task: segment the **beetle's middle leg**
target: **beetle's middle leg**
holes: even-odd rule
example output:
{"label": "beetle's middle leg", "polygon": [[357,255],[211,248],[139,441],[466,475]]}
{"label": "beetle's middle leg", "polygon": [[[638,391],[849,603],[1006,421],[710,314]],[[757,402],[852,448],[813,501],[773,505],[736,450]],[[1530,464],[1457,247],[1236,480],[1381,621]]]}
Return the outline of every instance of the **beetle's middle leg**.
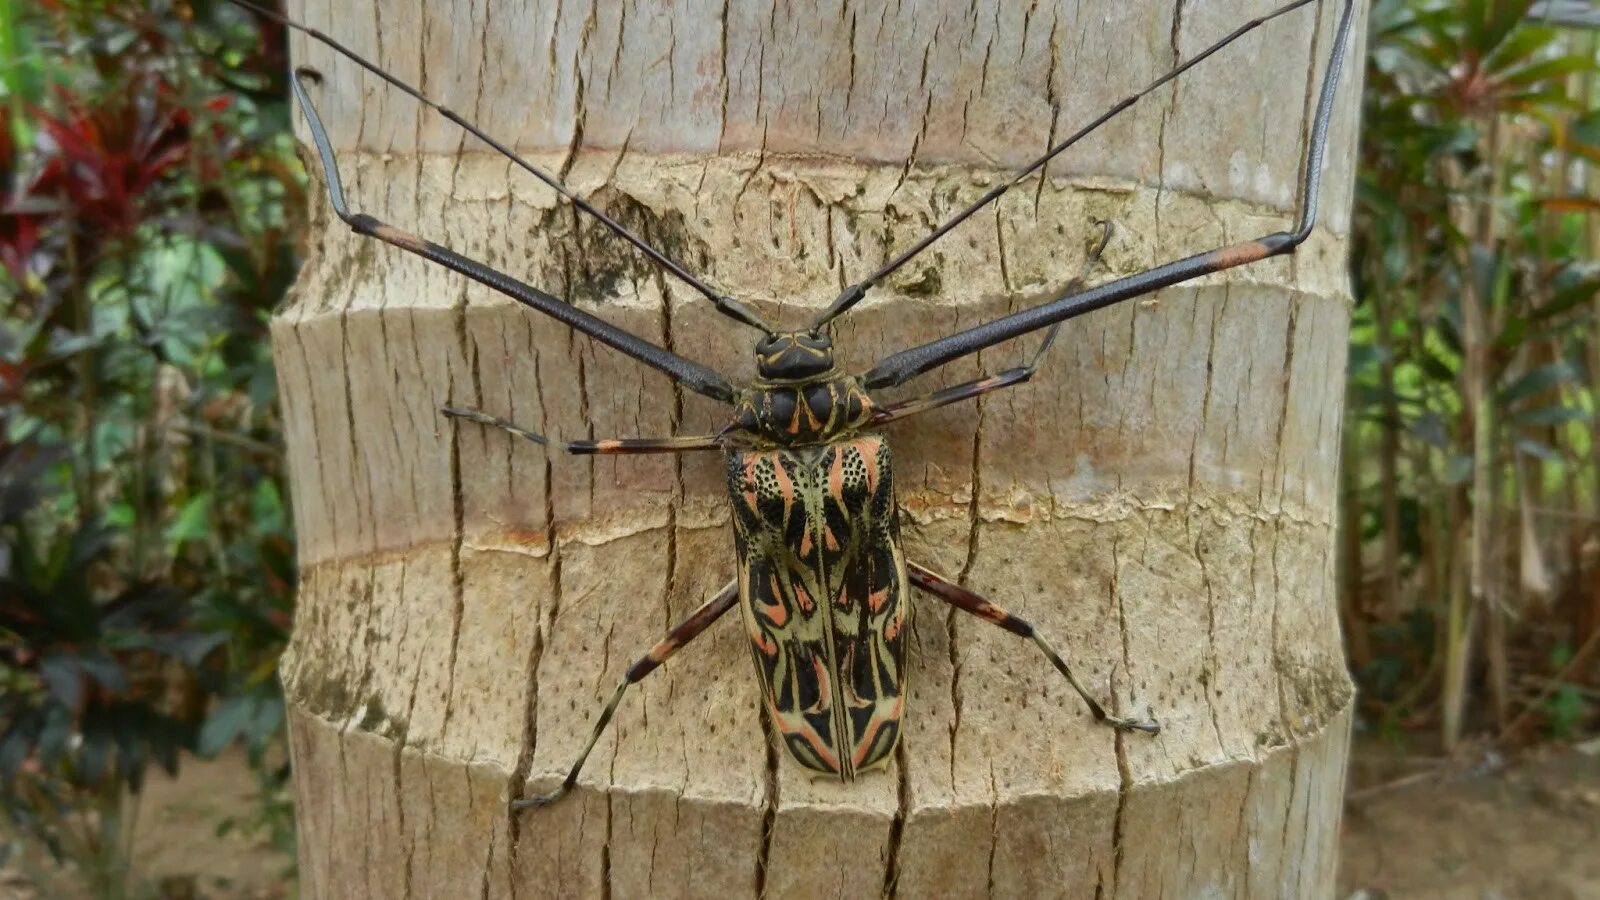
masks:
{"label": "beetle's middle leg", "polygon": [[630,665],[596,722],[589,739],[560,786],[549,793],[513,801],[510,808],[517,810],[546,805],[560,798],[573,787],[586,761],[608,724],[628,688],[652,672],[736,605],[739,596],[738,581],[733,581],[678,624],[645,654]]}
{"label": "beetle's middle leg", "polygon": [[1078,681],[1063,658],[1035,629],[1030,622],[1012,614],[982,597],[938,575],[927,568],[907,561],[909,579],[918,587],[961,609],[1014,634],[1031,639],[1078,693],[1097,721],[1122,731],[1137,730],[1153,734],[1159,733],[1161,727],[1154,719],[1125,719],[1108,714],[1100,703],[1095,700]]}
{"label": "beetle's middle leg", "polygon": [[563,442],[523,428],[506,419],[493,416],[478,410],[444,405],[439,410],[447,416],[501,429],[545,447],[578,455],[668,453],[702,450],[720,449],[725,433],[654,438],[628,438]]}
{"label": "beetle's middle leg", "polygon": [[[939,390],[926,395],[879,407],[874,413],[869,424],[876,425],[919,414],[932,409],[974,398],[991,392],[1025,383],[1033,377],[1055,340],[1060,327],[1058,322],[1048,330],[1040,346],[1025,365]],[[1090,250],[1080,274],[1067,284],[1065,290],[1070,293],[1083,285],[1092,269],[1096,266],[1114,231],[1110,222],[1100,220],[1101,234]]]}

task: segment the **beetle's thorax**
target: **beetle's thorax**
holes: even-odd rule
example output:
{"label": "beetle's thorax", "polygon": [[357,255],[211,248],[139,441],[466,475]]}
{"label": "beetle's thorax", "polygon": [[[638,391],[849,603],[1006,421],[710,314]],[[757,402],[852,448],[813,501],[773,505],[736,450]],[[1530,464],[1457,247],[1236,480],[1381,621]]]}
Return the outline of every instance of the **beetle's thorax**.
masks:
{"label": "beetle's thorax", "polygon": [[823,443],[853,432],[870,420],[873,404],[857,377],[843,374],[833,362],[831,337],[824,331],[797,331],[769,334],[754,347],[758,378],[738,396],[735,412],[736,428],[763,444],[789,446]]}
{"label": "beetle's thorax", "polygon": [[736,426],[759,442],[779,446],[794,446],[827,442],[854,432],[870,419],[873,406],[858,377],[829,372],[830,377],[795,383],[777,383],[758,381],[740,393],[735,409]]}

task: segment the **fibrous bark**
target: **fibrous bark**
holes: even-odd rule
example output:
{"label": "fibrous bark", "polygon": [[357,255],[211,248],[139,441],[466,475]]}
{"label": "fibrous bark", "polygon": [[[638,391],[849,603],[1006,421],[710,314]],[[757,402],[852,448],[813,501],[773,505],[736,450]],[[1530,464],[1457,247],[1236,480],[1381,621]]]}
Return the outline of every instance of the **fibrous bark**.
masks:
{"label": "fibrous bark", "polygon": [[[505,801],[554,784],[627,663],[731,576],[732,548],[716,456],[573,458],[439,416],[439,403],[475,406],[560,437],[648,436],[716,430],[727,411],[621,356],[451,274],[345,231],[321,204],[308,266],[274,325],[304,577],[294,639],[285,661],[306,896],[618,896],[1329,896],[1352,697],[1338,641],[1333,534],[1348,296],[1344,252],[1357,89],[1343,87],[1319,229],[1299,253],[1090,315],[1068,325],[1035,383],[890,427],[910,554],[1036,622],[1116,711],[1157,715],[1166,729],[1156,740],[1100,729],[1031,645],[917,596],[906,738],[893,768],[848,785],[813,781],[768,744],[742,630],[724,621],[631,693],[573,795],[552,808],[508,816]],[[370,56],[511,144],[708,279],[781,321],[797,323],[1013,167],[1271,2],[902,4],[397,2],[291,3],[291,13]],[[1041,299],[1077,272],[1096,219],[1117,223],[1097,279],[1282,228],[1292,219],[1298,166],[1338,4],[1327,2],[1267,27],[1119,119],[948,238],[839,323],[836,342],[850,367]],[[483,259],[695,359],[748,378],[753,339],[521,172],[322,47],[296,42],[296,58],[328,76],[319,93],[354,207]],[[951,366],[907,388],[919,391],[1018,363],[1036,336]]]}

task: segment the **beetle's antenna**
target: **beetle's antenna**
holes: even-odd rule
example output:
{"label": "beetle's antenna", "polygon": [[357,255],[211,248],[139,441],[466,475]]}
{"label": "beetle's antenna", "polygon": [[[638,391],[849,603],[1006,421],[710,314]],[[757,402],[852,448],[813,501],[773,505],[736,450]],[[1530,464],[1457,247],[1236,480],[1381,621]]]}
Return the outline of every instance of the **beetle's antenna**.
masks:
{"label": "beetle's antenna", "polygon": [[1047,152],[992,188],[976,201],[952,216],[914,245],[864,279],[849,287],[817,318],[812,327],[817,328],[848,310],[863,298],[868,290],[904,265],[974,214],[1044,167],[1058,155],[1140,100],[1259,26],[1308,4],[1314,0],[1294,0],[1279,8],[1245,23],[1195,56],[1162,75],[1137,92],[1125,97],[1095,119],[1052,147]]}
{"label": "beetle's antenna", "polygon": [[719,293],[659,250],[575,193],[558,179],[528,161],[452,110],[426,97],[419,91],[321,31],[301,24],[270,8],[252,0],[228,0],[230,2],[305,35],[325,45],[457,125],[544,183],[579,209],[589,214],[652,260],[656,264],[705,296],[724,315],[771,335],[774,330],[754,310],[732,297]]}
{"label": "beetle's antenna", "polygon": [[1252,240],[1208,250],[1084,290],[1071,289],[1055,299],[884,358],[861,378],[867,388],[897,386],[924,372],[1004,341],[1127,300],[1214,273],[1292,252],[1307,239],[1315,225],[1321,186],[1321,167],[1324,163],[1337,90],[1353,27],[1357,0],[1345,0],[1331,54],[1324,72],[1300,179],[1300,207],[1292,231],[1278,231]]}

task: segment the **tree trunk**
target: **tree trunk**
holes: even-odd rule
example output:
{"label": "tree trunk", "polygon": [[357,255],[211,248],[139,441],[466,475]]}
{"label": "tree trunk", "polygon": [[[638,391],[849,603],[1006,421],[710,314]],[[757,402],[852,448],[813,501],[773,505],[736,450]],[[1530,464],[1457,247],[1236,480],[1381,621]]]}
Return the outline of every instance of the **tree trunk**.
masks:
{"label": "tree trunk", "polygon": [[[438,415],[441,402],[474,406],[563,438],[713,432],[728,412],[616,353],[452,274],[345,231],[319,202],[311,258],[273,329],[289,443],[302,575],[299,621],[282,669],[289,700],[305,897],[617,896],[1330,896],[1352,699],[1338,637],[1334,521],[1348,303],[1345,252],[1359,74],[1342,91],[1320,227],[1299,253],[1070,322],[1035,383],[890,426],[908,554],[1038,623],[1114,710],[1159,717],[1163,734],[1118,736],[1096,724],[1033,646],[917,594],[906,732],[893,766],[848,785],[810,779],[766,738],[744,632],[725,620],[629,694],[572,796],[549,808],[508,815],[506,800],[552,786],[574,757],[624,667],[733,574],[732,540],[717,455],[574,458]],[[289,9],[498,135],[720,288],[794,324],[1050,142],[1272,3],[783,3],[320,2]],[[1118,225],[1096,280],[1282,228],[1290,221],[1315,84],[1329,51],[1339,4],[1329,0],[1272,24],[1135,108],[944,241],[838,324],[836,342],[848,367],[1037,301],[1078,271],[1097,218]],[[754,337],[443,120],[318,46],[297,39],[294,56],[328,76],[317,92],[355,208],[480,258],[740,380],[751,376]],[[948,367],[910,387],[918,392],[1019,363],[1036,335]]]}

